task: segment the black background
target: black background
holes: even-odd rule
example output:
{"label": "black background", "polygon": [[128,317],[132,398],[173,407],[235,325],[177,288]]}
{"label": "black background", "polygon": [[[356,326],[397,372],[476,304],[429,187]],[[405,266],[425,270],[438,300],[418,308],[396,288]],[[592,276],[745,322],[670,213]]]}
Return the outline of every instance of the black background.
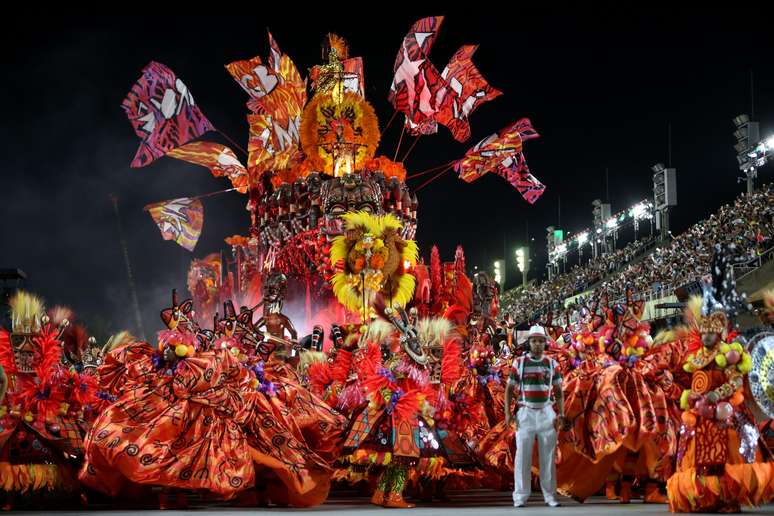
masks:
{"label": "black background", "polygon": [[[158,311],[168,304],[170,288],[184,289],[189,260],[224,248],[223,237],[247,232],[246,197],[231,193],[205,199],[205,227],[194,254],[164,240],[143,208],[144,204],[228,188],[226,180],[212,178],[206,169],[164,157],[142,170],[128,168],[139,142],[119,105],[147,61],[158,60],[176,71],[212,123],[243,145],[247,144],[246,95],[222,66],[231,61],[268,54],[267,27],[303,74],[320,60],[321,41],[329,30],[346,37],[353,56],[364,57],[367,95],[385,125],[394,111],[386,100],[396,53],[412,22],[426,15],[446,15],[431,57],[440,71],[459,45],[479,43],[475,62],[489,82],[505,95],[479,108],[471,117],[473,137],[461,145],[444,129],[420,140],[406,163],[410,174],[457,158],[479,139],[522,117],[529,117],[542,137],[524,145],[530,169],[549,189],[532,207],[505,181],[492,175],[467,185],[448,173],[420,192],[418,242],[425,258],[437,243],[443,259],[452,259],[456,244],[464,245],[468,266],[491,269],[492,261],[507,252],[509,285],[519,280],[513,250],[528,240],[533,246],[533,274],[544,274],[546,226],[558,224],[560,195],[562,227],[573,232],[591,225],[591,200],[606,197],[605,168],[609,170],[609,195],[615,212],[652,195],[651,164],[668,161],[667,126],[672,126],[672,165],[678,169],[678,207],[671,218],[674,233],[709,214],[744,190],[737,180],[732,117],[751,110],[750,70],[754,71],[755,113],[764,136],[774,130],[774,67],[770,66],[774,50],[766,16],[753,10],[640,12],[628,7],[601,6],[580,11],[561,10],[508,12],[443,9],[411,12],[406,4],[369,5],[369,10],[384,8],[378,15],[334,4],[316,13],[297,5],[284,14],[233,12],[235,16],[58,18],[32,23],[8,19],[3,37],[6,53],[0,90],[4,105],[1,141],[5,151],[0,184],[0,267],[21,267],[29,276],[28,287],[42,295],[49,304],[64,303],[74,308],[96,333],[133,327],[126,275],[109,193],[117,194],[147,332],[158,328]],[[383,136],[380,152],[393,157],[401,126],[395,122]],[[771,181],[771,165],[761,171],[762,181]],[[204,137],[226,143],[218,134]],[[409,182],[416,188],[425,178]]]}

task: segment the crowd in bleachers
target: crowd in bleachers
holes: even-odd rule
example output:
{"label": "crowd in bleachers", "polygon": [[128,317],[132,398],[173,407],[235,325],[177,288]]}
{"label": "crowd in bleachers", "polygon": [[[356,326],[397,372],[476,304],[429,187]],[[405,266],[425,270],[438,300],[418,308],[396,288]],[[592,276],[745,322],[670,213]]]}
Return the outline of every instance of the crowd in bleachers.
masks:
{"label": "crowd in bleachers", "polygon": [[[770,185],[766,185],[751,195],[743,194],[732,204],[724,205],[707,219],[700,221],[678,236],[653,248],[647,245],[649,240],[634,241],[623,248],[599,257],[546,281],[522,289],[505,292],[501,297],[503,312],[510,312],[517,321],[525,322],[551,311],[556,318],[568,316],[567,312],[575,307],[564,308],[564,302],[567,298],[594,287],[588,298],[605,291],[611,300],[624,296],[627,285],[638,295],[665,292],[697,279],[709,272],[709,267],[715,243],[734,246],[738,261],[752,260],[772,246],[774,235],[774,191]],[[642,253],[652,251],[643,258]]]}

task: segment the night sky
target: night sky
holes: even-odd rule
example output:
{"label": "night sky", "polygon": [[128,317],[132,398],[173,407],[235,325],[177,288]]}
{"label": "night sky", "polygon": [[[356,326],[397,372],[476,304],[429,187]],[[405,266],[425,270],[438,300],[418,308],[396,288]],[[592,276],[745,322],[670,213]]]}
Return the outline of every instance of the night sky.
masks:
{"label": "night sky", "polygon": [[[609,195],[615,212],[652,195],[651,164],[668,161],[667,126],[672,125],[672,165],[678,169],[678,206],[671,219],[675,234],[734,198],[745,186],[737,183],[732,117],[750,110],[750,69],[754,70],[755,115],[763,136],[774,132],[774,44],[767,19],[752,12],[636,12],[625,6],[578,11],[524,11],[512,14],[443,10],[410,12],[410,3],[395,4],[375,18],[354,9],[316,13],[294,8],[300,20],[287,15],[238,12],[236,17],[57,19],[36,24],[10,23],[2,37],[6,56],[0,89],[4,104],[1,139],[5,150],[0,191],[0,267],[19,267],[29,275],[28,287],[53,304],[69,304],[96,333],[134,327],[125,270],[110,193],[118,196],[147,334],[159,328],[158,311],[168,305],[171,288],[184,289],[189,260],[225,248],[223,237],[247,232],[246,197],[233,193],[205,199],[205,227],[194,254],[163,238],[142,207],[151,202],[221,190],[229,186],[225,179],[215,179],[203,168],[165,157],[140,170],[128,167],[139,143],[119,104],[151,59],[169,65],[186,84],[211,122],[246,147],[246,95],[223,67],[227,62],[269,54],[265,28],[269,28],[284,52],[290,55],[303,75],[321,60],[320,46],[327,31],[337,32],[350,42],[350,55],[364,57],[367,95],[385,126],[393,111],[387,100],[394,59],[402,39],[414,21],[429,14],[446,16],[430,58],[440,71],[459,45],[479,43],[474,60],[486,79],[505,94],[480,108],[471,116],[472,138],[459,145],[442,126],[437,135],[421,138],[406,163],[410,174],[460,157],[471,144],[521,117],[529,117],[542,137],[525,143],[526,158],[534,175],[549,188],[533,207],[500,177],[485,177],[472,184],[463,183],[450,172],[420,192],[418,242],[425,258],[437,243],[443,259],[452,259],[456,244],[464,245],[468,266],[488,267],[507,250],[509,285],[518,279],[512,250],[533,237],[533,274],[545,272],[545,226],[558,224],[560,196],[562,227],[573,232],[591,225],[591,200],[605,197],[605,168],[609,168]],[[393,157],[401,127],[395,122],[383,136],[380,152]],[[761,170],[761,181],[771,181],[772,166]],[[226,143],[218,134],[204,138]],[[414,188],[425,180],[421,178],[409,182]]]}

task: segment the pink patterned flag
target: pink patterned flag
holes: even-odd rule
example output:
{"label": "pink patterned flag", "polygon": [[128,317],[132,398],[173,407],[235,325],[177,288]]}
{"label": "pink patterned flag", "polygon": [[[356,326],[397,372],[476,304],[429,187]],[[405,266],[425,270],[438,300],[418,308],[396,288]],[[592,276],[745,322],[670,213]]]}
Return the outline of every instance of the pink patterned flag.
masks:
{"label": "pink patterned flag", "polygon": [[523,152],[519,152],[514,156],[502,161],[495,172],[500,176],[504,178],[517,189],[524,199],[530,204],[534,204],[537,200],[544,192],[546,187],[530,173]]}
{"label": "pink patterned flag", "polygon": [[133,168],[146,166],[173,149],[189,142],[214,128],[208,119],[202,114],[185,84],[166,66],[157,62],[151,62],[143,70],[143,74],[133,87],[123,102],[122,106],[141,141],[140,146],[131,164]]}

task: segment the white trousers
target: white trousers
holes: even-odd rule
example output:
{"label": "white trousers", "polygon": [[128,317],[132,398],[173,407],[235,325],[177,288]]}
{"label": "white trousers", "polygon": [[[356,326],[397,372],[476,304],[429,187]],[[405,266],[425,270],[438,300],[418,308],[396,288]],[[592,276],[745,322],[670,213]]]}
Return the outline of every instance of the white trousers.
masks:
{"label": "white trousers", "polygon": [[555,457],[557,441],[557,433],[554,426],[556,414],[550,403],[538,410],[524,407],[519,407],[517,414],[518,428],[516,435],[516,452],[514,474],[514,486],[513,499],[514,503],[526,503],[531,493],[531,473],[533,444],[536,438],[538,442],[540,486],[546,503],[554,501],[556,496],[556,472]]}

